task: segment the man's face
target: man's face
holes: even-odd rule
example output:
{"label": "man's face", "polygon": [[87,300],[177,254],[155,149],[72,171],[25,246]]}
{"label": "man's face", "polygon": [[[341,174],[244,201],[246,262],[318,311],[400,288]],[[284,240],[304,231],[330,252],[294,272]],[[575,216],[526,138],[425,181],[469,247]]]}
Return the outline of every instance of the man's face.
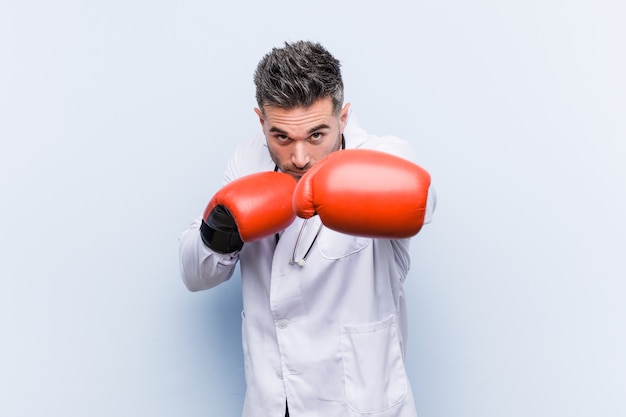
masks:
{"label": "man's face", "polygon": [[328,154],[341,148],[341,136],[344,130],[348,116],[349,104],[346,104],[339,114],[334,114],[331,97],[327,97],[317,101],[309,107],[284,108],[272,106],[265,106],[265,115],[259,109],[255,109],[260,121],[268,145],[271,158],[280,170],[292,176],[297,180],[318,161]]}

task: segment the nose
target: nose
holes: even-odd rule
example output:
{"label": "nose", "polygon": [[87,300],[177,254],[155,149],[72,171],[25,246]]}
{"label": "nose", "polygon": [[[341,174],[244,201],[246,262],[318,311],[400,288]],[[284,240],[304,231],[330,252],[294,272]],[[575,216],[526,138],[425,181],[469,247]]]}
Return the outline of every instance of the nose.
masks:
{"label": "nose", "polygon": [[299,141],[294,144],[292,155],[292,162],[295,167],[302,169],[306,167],[309,163],[311,159],[308,148],[305,143],[300,143]]}

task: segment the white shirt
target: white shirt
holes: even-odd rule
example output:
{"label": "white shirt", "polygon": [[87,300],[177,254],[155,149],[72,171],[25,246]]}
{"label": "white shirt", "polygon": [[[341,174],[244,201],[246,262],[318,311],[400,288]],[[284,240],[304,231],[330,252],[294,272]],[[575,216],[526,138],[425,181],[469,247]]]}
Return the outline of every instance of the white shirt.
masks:
{"label": "white shirt", "polygon": [[[391,417],[416,417],[411,388],[405,370],[407,327],[406,301],[402,285],[410,266],[409,239],[391,240],[356,237],[335,232],[321,225],[316,215],[308,221],[298,218],[282,233],[277,243],[273,236],[245,245],[240,252],[228,255],[214,253],[201,242],[199,231],[200,217],[180,236],[180,262],[183,281],[191,291],[208,289],[230,278],[240,260],[243,299],[242,334],[247,389],[243,417],[282,417],[288,400],[290,415],[297,417],[344,417],[348,416]],[[275,169],[264,138],[260,135],[238,147],[227,168],[225,183],[248,174]],[[411,160],[415,160],[408,143],[394,137],[377,137],[369,135],[351,119],[344,132],[347,148],[366,148],[384,151]],[[429,222],[435,205],[435,195],[431,193],[425,222]],[[289,262],[295,249],[295,261],[301,260],[310,249],[303,267]]]}

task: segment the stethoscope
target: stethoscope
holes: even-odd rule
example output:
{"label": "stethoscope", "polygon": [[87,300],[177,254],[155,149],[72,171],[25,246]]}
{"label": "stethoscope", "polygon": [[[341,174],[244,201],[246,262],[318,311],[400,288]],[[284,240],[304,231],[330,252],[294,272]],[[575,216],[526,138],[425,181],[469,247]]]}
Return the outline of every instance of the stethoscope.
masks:
{"label": "stethoscope", "polygon": [[296,240],[292,254],[288,262],[292,265],[296,264],[300,267],[304,266],[309,255],[321,231],[322,227],[322,223],[320,222],[314,237],[312,241],[304,255],[301,259],[295,261],[295,256],[300,243],[301,238],[306,227],[307,223],[310,219],[305,219],[301,227]]}

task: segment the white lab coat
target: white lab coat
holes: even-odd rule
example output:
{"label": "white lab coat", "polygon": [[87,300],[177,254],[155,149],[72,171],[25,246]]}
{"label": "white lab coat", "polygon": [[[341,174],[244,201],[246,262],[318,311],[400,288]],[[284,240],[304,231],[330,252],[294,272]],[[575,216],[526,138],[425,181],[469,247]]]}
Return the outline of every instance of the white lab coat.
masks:
{"label": "white lab coat", "polygon": [[[282,233],[277,243],[273,236],[245,245],[239,253],[228,255],[214,253],[203,244],[198,231],[199,218],[180,236],[180,260],[182,279],[191,291],[208,289],[230,278],[239,260],[243,296],[242,333],[247,388],[243,413],[243,417],[282,417],[287,399],[291,416],[298,417],[416,417],[416,412],[411,389],[405,370],[405,359],[407,336],[407,314],[403,283],[410,267],[409,239],[397,240],[361,238],[338,233],[322,226],[316,241],[312,244],[320,223],[317,216],[306,222],[299,218]],[[260,135],[238,147],[227,169],[224,182],[255,172],[274,170],[264,137]],[[344,132],[347,147],[376,149],[414,160],[413,154],[406,142],[393,137],[376,137],[369,135],[351,119]],[[289,263],[301,229],[302,233],[294,255],[297,262],[311,248],[304,266]],[[429,199],[426,222],[430,221],[435,202],[434,193]]]}

